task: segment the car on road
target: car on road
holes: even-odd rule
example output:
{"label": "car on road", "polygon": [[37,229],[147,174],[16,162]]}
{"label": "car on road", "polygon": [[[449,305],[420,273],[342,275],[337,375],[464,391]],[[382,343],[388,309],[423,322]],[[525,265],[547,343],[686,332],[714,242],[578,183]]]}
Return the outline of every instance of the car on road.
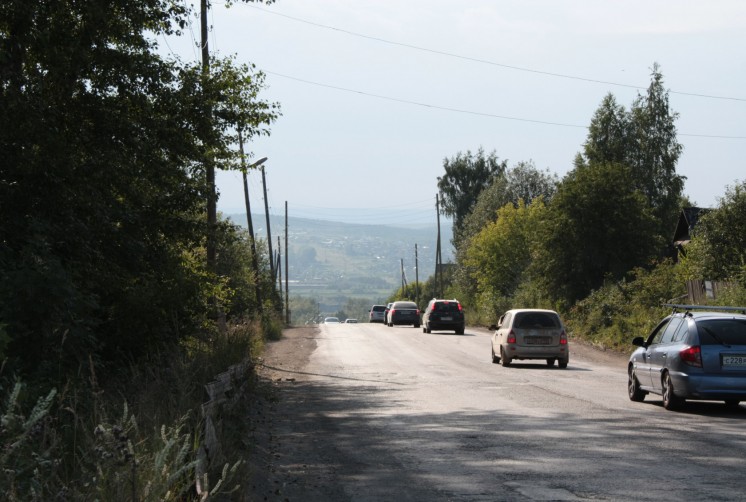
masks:
{"label": "car on road", "polygon": [[340,324],[340,322],[339,318],[335,317],[325,317],[323,323],[326,324]]}
{"label": "car on road", "polygon": [[508,366],[515,360],[529,360],[544,359],[548,366],[553,366],[557,361],[559,368],[566,368],[570,358],[569,346],[565,328],[558,313],[552,310],[536,309],[511,309],[504,313],[500,318],[491,339],[491,355],[493,363],[500,363],[504,366]]}
{"label": "car on road", "polygon": [[386,305],[373,305],[369,312],[369,322],[373,323],[376,322],[385,323],[385,315]]}
{"label": "car on road", "polygon": [[433,298],[428,304],[422,315],[422,328],[424,333],[431,333],[432,330],[454,330],[456,334],[464,334],[465,328],[465,321],[463,309],[459,301],[455,299],[439,299]]}
{"label": "car on road", "polygon": [[416,328],[420,328],[420,311],[418,306],[415,302],[409,301],[396,301],[391,306],[387,316],[387,323],[389,327],[396,325],[406,325],[411,324]]}
{"label": "car on road", "polygon": [[628,366],[628,395],[631,401],[643,401],[647,394],[652,393],[661,396],[664,408],[669,410],[681,407],[687,399],[724,401],[727,406],[737,407],[741,401],[746,400],[746,307],[720,307],[666,304],[673,312],[664,318],[646,338],[636,337],[631,341],[637,348],[630,356]]}
{"label": "car on road", "polygon": [[358,323],[358,320],[354,318],[349,318],[344,321],[346,323]]}
{"label": "car on road", "polygon": [[384,319],[383,321],[385,325],[388,325],[389,320],[388,319],[388,314],[392,305],[393,305],[393,302],[389,302],[385,307],[384,312]]}

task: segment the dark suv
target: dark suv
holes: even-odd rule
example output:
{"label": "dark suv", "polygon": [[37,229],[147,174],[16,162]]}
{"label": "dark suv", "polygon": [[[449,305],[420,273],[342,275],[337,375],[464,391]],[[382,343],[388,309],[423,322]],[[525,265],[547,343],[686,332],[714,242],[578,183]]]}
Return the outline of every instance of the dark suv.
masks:
{"label": "dark suv", "polygon": [[454,299],[432,299],[428,304],[422,316],[422,322],[423,332],[429,333],[433,330],[454,330],[456,334],[464,334],[465,328],[464,312],[462,307],[458,300]]}

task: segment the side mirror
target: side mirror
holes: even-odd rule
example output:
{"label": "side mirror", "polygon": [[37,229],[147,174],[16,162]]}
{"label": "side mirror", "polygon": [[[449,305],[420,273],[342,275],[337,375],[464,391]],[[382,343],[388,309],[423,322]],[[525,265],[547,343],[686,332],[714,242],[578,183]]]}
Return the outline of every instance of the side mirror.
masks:
{"label": "side mirror", "polygon": [[643,347],[645,346],[645,339],[642,337],[638,337],[640,336],[636,337],[632,340],[632,344],[636,346]]}

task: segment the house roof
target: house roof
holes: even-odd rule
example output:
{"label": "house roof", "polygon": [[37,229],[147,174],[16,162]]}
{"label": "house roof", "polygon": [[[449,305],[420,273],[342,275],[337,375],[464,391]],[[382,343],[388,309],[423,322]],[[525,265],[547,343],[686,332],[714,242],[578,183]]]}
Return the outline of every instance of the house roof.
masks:
{"label": "house roof", "polygon": [[688,243],[691,239],[691,231],[696,225],[700,217],[710,211],[712,209],[693,207],[682,208],[673,239],[673,242],[677,247]]}

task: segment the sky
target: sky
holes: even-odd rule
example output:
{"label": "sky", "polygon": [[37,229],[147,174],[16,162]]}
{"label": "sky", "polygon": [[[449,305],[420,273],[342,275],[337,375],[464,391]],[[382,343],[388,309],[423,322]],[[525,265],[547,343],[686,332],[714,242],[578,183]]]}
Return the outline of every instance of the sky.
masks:
{"label": "sky", "polygon": [[[659,63],[672,111],[678,113],[678,139],[684,148],[676,170],[686,178],[684,193],[700,207],[715,207],[727,188],[746,179],[746,2],[739,0],[415,0],[279,0],[274,4],[212,2],[210,51],[218,56],[235,55],[239,63],[253,64],[267,76],[260,99],[281,104],[281,114],[268,137],[255,138],[247,147],[254,161],[267,156],[265,171],[270,213],[284,214],[286,201],[290,216],[387,225],[405,218],[412,223],[436,222],[437,177],[444,175],[443,160],[470,151],[493,152],[510,167],[526,160],[563,178],[587,137],[587,126],[605,95],[611,93],[627,110],[649,84],[652,64]],[[227,214],[244,211],[242,180],[238,172],[218,172],[219,210]],[[180,39],[160,39],[161,47],[186,60],[198,60],[199,21],[196,17]],[[252,211],[263,212],[261,173],[249,173]]]}

